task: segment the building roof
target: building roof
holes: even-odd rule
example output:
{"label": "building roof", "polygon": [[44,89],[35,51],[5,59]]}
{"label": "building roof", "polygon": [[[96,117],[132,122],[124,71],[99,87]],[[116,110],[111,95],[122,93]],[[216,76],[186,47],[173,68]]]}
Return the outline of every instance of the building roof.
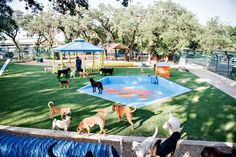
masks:
{"label": "building roof", "polygon": [[105,44],[101,44],[100,46],[105,49],[107,50],[118,49],[128,50],[130,49],[126,46],[120,43],[103,43]]}
{"label": "building roof", "polygon": [[85,42],[85,40],[81,38],[78,38],[73,41],[72,42],[60,47],[52,49],[53,52],[68,52],[66,53],[75,52],[103,52],[103,48],[101,48],[92,44]]}

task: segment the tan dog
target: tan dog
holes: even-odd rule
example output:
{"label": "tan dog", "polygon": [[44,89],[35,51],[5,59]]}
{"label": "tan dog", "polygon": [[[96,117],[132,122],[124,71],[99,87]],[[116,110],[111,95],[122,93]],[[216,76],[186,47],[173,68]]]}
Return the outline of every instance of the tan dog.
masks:
{"label": "tan dog", "polygon": [[48,106],[50,110],[50,111],[49,115],[51,119],[52,117],[52,115],[55,114],[60,114],[62,119],[65,119],[63,117],[67,114],[71,114],[71,109],[69,108],[60,108],[52,106],[51,105],[51,104],[55,104],[51,101],[49,103],[48,101]]}
{"label": "tan dog", "polygon": [[127,120],[131,125],[133,131],[134,129],[134,125],[132,121],[132,114],[136,109],[135,107],[132,111],[128,106],[122,106],[118,104],[113,104],[112,106],[112,110],[117,112],[118,116],[118,121],[119,123],[121,118],[124,114],[125,116],[126,114]]}
{"label": "tan dog", "polygon": [[80,134],[84,129],[86,129],[88,134],[90,134],[90,128],[97,124],[98,126],[99,124],[100,130],[99,134],[101,134],[103,132],[105,135],[105,131],[104,129],[105,123],[106,111],[102,109],[101,110],[97,110],[97,112],[103,112],[103,115],[101,116],[97,114],[91,117],[86,118],[81,121],[77,128],[77,132]]}
{"label": "tan dog", "polygon": [[80,77],[86,77],[90,74],[88,72],[79,72]]}

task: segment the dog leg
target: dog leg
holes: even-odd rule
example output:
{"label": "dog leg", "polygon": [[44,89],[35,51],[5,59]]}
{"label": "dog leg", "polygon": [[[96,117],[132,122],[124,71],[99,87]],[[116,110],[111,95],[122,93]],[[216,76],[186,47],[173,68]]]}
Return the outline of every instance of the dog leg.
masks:
{"label": "dog leg", "polygon": [[87,131],[88,136],[90,136],[90,128],[88,127],[85,128]]}
{"label": "dog leg", "polygon": [[65,127],[64,129],[64,133],[65,131],[68,135],[67,127]]}
{"label": "dog leg", "polygon": [[127,119],[130,124],[131,124],[132,130],[134,130],[134,125],[132,121],[132,119],[128,118]]}
{"label": "dog leg", "polygon": [[50,119],[54,119],[52,117],[52,111],[50,111],[49,114]]}
{"label": "dog leg", "polygon": [[97,90],[99,91],[98,94],[102,94],[102,92],[100,88]]}
{"label": "dog leg", "polygon": [[66,114],[62,113],[61,114],[61,119],[64,120],[64,115]]}
{"label": "dog leg", "polygon": [[103,132],[105,135],[104,125],[106,124],[103,123],[99,125],[100,129],[99,135]]}
{"label": "dog leg", "polygon": [[121,118],[120,114],[119,116],[118,114],[118,122],[120,122]]}

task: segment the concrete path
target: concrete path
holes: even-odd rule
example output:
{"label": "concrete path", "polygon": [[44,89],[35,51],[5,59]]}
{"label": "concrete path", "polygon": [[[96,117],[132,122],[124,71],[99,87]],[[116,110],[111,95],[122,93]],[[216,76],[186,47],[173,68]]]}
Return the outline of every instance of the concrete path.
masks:
{"label": "concrete path", "polygon": [[231,96],[236,99],[236,81],[234,81],[218,74],[212,72],[208,70],[201,66],[194,64],[187,64],[186,67],[189,71],[200,78],[204,79],[205,80],[210,84],[227,94]]}

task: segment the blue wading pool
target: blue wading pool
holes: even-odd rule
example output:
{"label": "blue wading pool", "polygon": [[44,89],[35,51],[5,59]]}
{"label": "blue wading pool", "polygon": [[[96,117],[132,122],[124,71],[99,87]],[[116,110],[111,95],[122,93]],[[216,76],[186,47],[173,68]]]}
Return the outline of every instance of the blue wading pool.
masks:
{"label": "blue wading pool", "polygon": [[146,75],[142,75],[144,76],[107,76],[99,80],[103,85],[104,90],[102,94],[98,94],[98,88],[94,94],[90,84],[83,87],[77,90],[77,91],[98,97],[118,103],[119,103],[130,106],[141,107],[154,103],[158,101],[185,93],[191,91],[190,89],[177,84],[161,77]]}

